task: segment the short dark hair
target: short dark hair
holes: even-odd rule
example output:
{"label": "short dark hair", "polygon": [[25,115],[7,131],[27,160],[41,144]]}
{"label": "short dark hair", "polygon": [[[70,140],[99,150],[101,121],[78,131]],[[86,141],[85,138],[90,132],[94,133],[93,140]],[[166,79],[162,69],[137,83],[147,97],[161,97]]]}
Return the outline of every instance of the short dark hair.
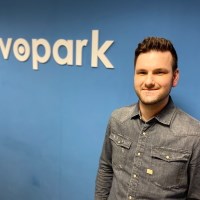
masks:
{"label": "short dark hair", "polygon": [[159,51],[164,52],[169,51],[171,54],[173,59],[172,68],[174,72],[178,67],[178,57],[175,49],[172,43],[168,40],[164,38],[154,37],[146,37],[142,42],[138,44],[138,46],[135,51],[134,65],[135,67],[138,56],[142,53],[146,53],[152,51]]}

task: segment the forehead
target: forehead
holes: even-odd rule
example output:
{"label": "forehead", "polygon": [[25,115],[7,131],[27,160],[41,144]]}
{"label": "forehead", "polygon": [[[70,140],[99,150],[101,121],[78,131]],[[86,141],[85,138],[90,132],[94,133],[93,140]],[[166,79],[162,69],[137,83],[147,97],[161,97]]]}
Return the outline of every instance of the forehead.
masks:
{"label": "forehead", "polygon": [[164,52],[156,51],[152,51],[145,53],[141,53],[138,57],[137,59],[135,68],[144,68],[149,67],[147,68],[154,67],[159,68],[172,67],[172,63],[173,59],[171,53],[168,51]]}

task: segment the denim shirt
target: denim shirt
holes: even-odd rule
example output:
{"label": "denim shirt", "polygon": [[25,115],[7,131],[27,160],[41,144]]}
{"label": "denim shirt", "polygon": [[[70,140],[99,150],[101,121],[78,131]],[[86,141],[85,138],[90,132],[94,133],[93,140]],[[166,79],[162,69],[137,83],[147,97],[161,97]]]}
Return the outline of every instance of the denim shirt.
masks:
{"label": "denim shirt", "polygon": [[183,200],[187,199],[200,200],[200,122],[176,107],[170,97],[170,99],[166,107],[155,117],[146,123],[140,119],[138,104],[133,105],[115,110],[112,114],[107,129],[105,139],[99,165],[96,181],[95,200],[176,200]]}

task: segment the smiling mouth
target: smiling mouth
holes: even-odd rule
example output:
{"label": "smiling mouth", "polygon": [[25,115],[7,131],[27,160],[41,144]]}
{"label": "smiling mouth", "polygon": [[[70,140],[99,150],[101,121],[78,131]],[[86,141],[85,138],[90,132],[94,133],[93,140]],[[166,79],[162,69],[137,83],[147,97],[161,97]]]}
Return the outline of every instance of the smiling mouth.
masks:
{"label": "smiling mouth", "polygon": [[144,91],[151,91],[149,92],[153,91],[157,91],[159,89],[141,89]]}
{"label": "smiling mouth", "polygon": [[141,90],[143,91],[145,95],[151,95],[155,94],[158,90],[159,89],[143,89],[145,90]]}

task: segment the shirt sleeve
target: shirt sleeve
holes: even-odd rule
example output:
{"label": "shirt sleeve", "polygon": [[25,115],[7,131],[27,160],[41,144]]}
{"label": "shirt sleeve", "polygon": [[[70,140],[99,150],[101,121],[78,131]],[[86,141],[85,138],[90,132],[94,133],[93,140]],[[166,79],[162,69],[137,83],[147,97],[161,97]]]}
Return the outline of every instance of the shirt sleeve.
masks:
{"label": "shirt sleeve", "polygon": [[98,171],[96,179],[95,198],[95,200],[107,200],[107,199],[109,195],[112,183],[113,176],[112,161],[112,148],[111,143],[109,137],[111,128],[110,127],[110,121],[107,127],[106,134],[103,146],[102,152],[100,158]]}
{"label": "shirt sleeve", "polygon": [[187,200],[200,200],[200,138],[199,136],[196,140],[196,143],[194,147],[192,156],[191,161],[189,167],[189,186],[188,191]]}

